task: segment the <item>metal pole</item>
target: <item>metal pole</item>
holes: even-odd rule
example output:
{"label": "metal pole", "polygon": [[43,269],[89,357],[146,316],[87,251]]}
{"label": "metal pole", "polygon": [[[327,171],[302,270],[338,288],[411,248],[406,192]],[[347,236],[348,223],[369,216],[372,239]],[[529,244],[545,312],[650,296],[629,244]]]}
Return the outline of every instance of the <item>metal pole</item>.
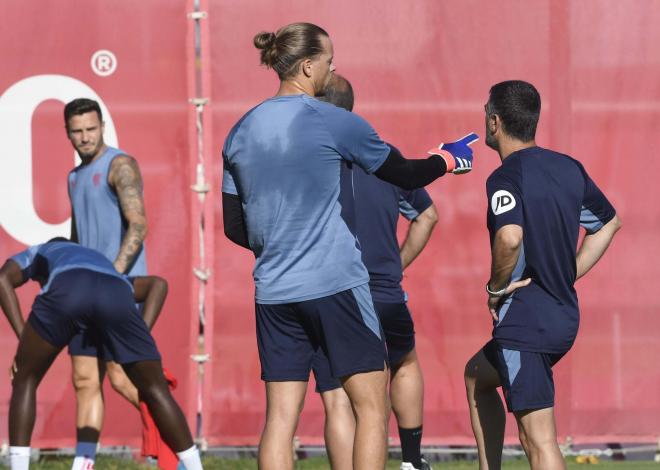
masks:
{"label": "metal pole", "polygon": [[210,356],[206,350],[205,332],[206,320],[206,286],[211,273],[206,263],[205,230],[205,212],[206,196],[210,189],[210,185],[206,182],[205,173],[204,137],[203,113],[209,100],[203,96],[202,39],[202,26],[201,22],[207,18],[207,12],[201,11],[200,0],[193,0],[193,12],[188,13],[188,18],[194,22],[193,42],[194,52],[194,59],[195,97],[190,99],[190,103],[195,106],[197,139],[197,154],[196,177],[195,181],[191,188],[198,195],[199,223],[198,227],[199,255],[198,265],[193,268],[193,274],[197,280],[198,326],[197,353],[190,356],[197,365],[197,373],[198,379],[195,435],[197,443],[204,451],[207,446],[203,430],[204,402],[203,404],[204,389],[205,365]]}

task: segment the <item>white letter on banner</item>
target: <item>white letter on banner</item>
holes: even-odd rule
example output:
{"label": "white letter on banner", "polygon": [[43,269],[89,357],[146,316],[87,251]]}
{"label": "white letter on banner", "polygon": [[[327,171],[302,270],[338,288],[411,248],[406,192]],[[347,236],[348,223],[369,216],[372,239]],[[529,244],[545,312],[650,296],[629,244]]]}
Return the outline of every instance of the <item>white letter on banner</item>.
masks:
{"label": "white letter on banner", "polygon": [[[66,103],[76,98],[83,97],[94,99],[99,102],[105,121],[105,141],[108,145],[117,146],[117,137],[113,122],[107,107],[94,90],[84,83],[71,77],[60,75],[41,75],[30,77],[20,81],[8,88],[0,98],[0,144],[2,151],[0,170],[0,186],[2,193],[0,200],[0,222],[9,235],[27,245],[33,245],[57,236],[68,236],[70,229],[70,218],[59,224],[49,224],[42,220],[36,212],[33,200],[32,159],[32,117],[37,107],[44,101],[53,99]],[[74,151],[73,164],[79,162]]]}

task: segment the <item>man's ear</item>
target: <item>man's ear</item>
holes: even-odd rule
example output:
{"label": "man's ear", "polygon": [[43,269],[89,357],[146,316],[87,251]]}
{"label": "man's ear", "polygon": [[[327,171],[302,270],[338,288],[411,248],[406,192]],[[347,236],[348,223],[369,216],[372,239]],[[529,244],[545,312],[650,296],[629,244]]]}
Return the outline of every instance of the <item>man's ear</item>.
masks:
{"label": "man's ear", "polygon": [[493,114],[488,116],[488,129],[491,134],[495,134],[499,127],[500,129],[501,127],[501,121],[500,117],[496,114]]}
{"label": "man's ear", "polygon": [[312,76],[312,60],[308,58],[304,59],[301,63],[301,69],[304,75],[309,78]]}

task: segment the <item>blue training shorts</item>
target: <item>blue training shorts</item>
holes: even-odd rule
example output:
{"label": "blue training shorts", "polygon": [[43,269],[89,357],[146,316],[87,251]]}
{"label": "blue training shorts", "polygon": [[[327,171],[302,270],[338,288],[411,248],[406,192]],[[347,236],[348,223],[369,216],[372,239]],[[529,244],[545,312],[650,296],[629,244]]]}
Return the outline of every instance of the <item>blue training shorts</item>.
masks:
{"label": "blue training shorts", "polygon": [[256,304],[257,339],[262,372],[261,376],[263,381],[308,381],[315,351],[322,350],[327,358],[329,371],[333,377],[340,378],[363,372],[385,369],[387,358],[383,336],[367,283],[357,287],[322,298],[287,304]]}
{"label": "blue training shorts", "polygon": [[[379,318],[384,333],[390,367],[394,370],[409,352],[413,350],[415,346],[414,322],[405,302],[395,303],[373,302],[374,306]],[[331,375],[329,366],[323,351],[319,350],[314,356],[312,366],[316,382],[316,392],[321,393],[341,387],[340,381]]]}
{"label": "blue training shorts", "polygon": [[[102,337],[93,329],[86,329],[78,332],[68,344],[68,353],[72,356],[81,356],[96,357],[104,361],[108,361],[112,360],[112,356],[109,350],[104,346]],[[138,310],[141,316],[141,308],[143,304],[138,304]]]}
{"label": "blue training shorts", "polygon": [[554,385],[552,368],[565,354],[520,351],[503,348],[497,344],[495,340],[491,340],[482,349],[487,359],[497,371],[504,394],[508,411],[514,412],[547,408],[554,406]]}
{"label": "blue training shorts", "polygon": [[36,297],[28,322],[43,339],[55,346],[62,348],[71,342],[72,338],[83,331],[87,333],[83,337],[98,339],[108,355],[107,359],[123,364],[147,360],[161,360],[153,338],[136,307],[132,290],[128,283],[120,278],[86,269],[74,269],[57,274],[48,291]]}
{"label": "blue training shorts", "polygon": [[103,347],[101,337],[100,339],[94,330],[83,330],[75,334],[68,345],[68,353],[72,356],[82,356],[97,357],[105,361],[110,360],[110,353]]}

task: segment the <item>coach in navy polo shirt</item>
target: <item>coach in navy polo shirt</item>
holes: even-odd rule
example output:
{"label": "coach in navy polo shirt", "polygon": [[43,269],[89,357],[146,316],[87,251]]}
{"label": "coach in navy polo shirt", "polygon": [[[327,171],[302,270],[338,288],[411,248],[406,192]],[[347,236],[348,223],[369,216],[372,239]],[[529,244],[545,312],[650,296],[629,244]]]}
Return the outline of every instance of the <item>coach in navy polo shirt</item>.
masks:
{"label": "coach in navy polo shirt", "polygon": [[[430,466],[421,455],[424,386],[422,373],[415,349],[415,335],[413,319],[407,307],[406,296],[401,286],[402,273],[423,250],[431,235],[437,220],[437,215],[433,202],[425,189],[404,190],[367,173],[356,165],[344,163],[341,170],[341,184],[340,201],[343,209],[353,207],[355,211],[341,210],[345,218],[355,217],[353,221],[363,261],[369,273],[369,285],[375,310],[379,317],[386,343],[391,374],[389,391],[392,408],[397,420],[402,452],[401,470],[429,470]],[[333,377],[323,350],[319,349],[315,354],[313,365],[317,390],[321,395],[326,413],[325,434],[326,446],[334,470],[352,468],[352,436],[354,432],[355,420],[348,398],[338,378]],[[355,97],[350,83],[342,76],[334,74],[320,99],[352,112]],[[397,224],[400,214],[410,221],[408,233],[400,249],[397,237]]]}
{"label": "coach in navy polo shirt", "polygon": [[[554,414],[554,386],[551,367],[571,348],[578,330],[579,311],[574,282],[589,271],[604,253],[621,224],[614,209],[580,163],[568,156],[536,146],[535,133],[540,111],[540,95],[531,84],[520,81],[507,81],[492,86],[486,108],[486,144],[499,153],[503,164],[487,179],[488,209],[487,224],[490,235],[492,253],[491,276],[486,286],[489,310],[494,322],[493,339],[467,363],[465,377],[472,424],[479,451],[480,468],[500,468],[505,419],[505,413],[496,388],[502,386],[508,410],[516,417],[521,441],[532,469],[564,469],[564,463],[556,438]],[[580,226],[586,230],[586,235],[576,255]]]}

